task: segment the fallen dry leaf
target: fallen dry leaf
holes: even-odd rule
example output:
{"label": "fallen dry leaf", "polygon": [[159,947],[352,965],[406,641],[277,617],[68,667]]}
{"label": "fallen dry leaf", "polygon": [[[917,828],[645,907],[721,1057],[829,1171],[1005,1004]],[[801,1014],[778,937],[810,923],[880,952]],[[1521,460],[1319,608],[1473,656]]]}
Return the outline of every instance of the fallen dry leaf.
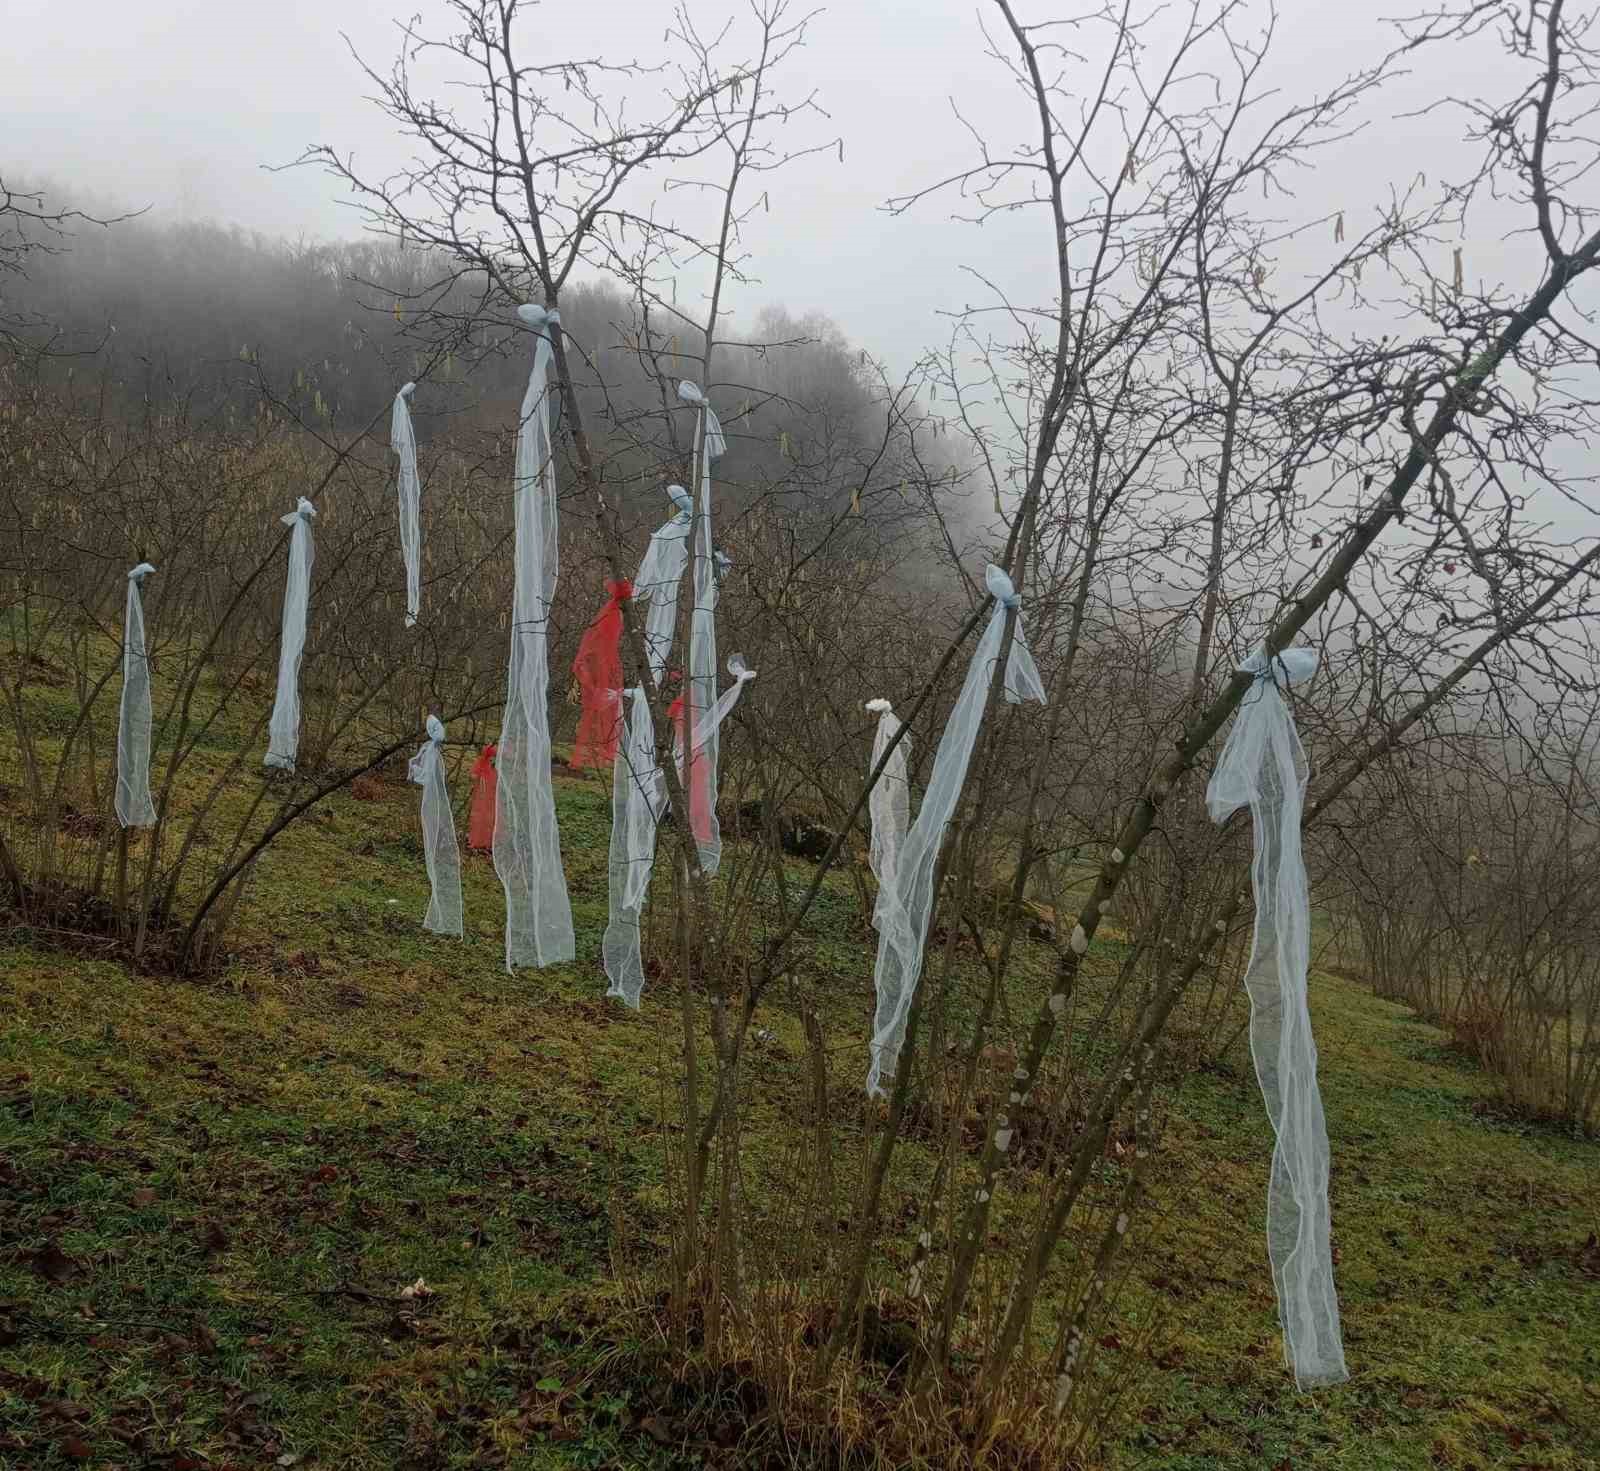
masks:
{"label": "fallen dry leaf", "polygon": [[33,1254],[32,1263],[34,1270],[41,1276],[52,1282],[61,1283],[71,1277],[77,1269],[77,1263],[63,1252],[57,1242],[52,1238]]}
{"label": "fallen dry leaf", "polygon": [[680,1437],[674,1433],[673,1429],[661,1416],[652,1413],[645,1416],[639,1423],[639,1430],[657,1444],[663,1446],[676,1444]]}
{"label": "fallen dry leaf", "polygon": [[201,1247],[208,1254],[220,1253],[228,1248],[230,1244],[228,1236],[216,1222],[206,1222],[201,1225],[199,1236]]}
{"label": "fallen dry leaf", "polygon": [[90,1411],[86,1406],[64,1399],[44,1399],[39,1401],[39,1408],[42,1413],[60,1420],[71,1421],[87,1421],[90,1417]]}

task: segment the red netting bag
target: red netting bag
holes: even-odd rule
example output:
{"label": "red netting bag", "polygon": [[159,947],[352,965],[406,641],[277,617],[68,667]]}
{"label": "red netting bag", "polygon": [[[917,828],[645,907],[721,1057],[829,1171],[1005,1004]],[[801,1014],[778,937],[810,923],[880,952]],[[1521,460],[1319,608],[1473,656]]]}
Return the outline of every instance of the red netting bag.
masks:
{"label": "red netting bag", "polygon": [[627,579],[607,583],[608,600],[582,636],[572,668],[579,684],[582,707],[571,764],[574,769],[595,768],[609,770],[614,762],[621,728],[622,668],[620,650],[622,627],[621,601],[632,598],[632,585]]}
{"label": "red netting bag", "polygon": [[497,775],[495,760],[497,748],[494,743],[485,746],[470,772],[473,784],[469,813],[468,848],[486,852],[492,850],[496,813]]}

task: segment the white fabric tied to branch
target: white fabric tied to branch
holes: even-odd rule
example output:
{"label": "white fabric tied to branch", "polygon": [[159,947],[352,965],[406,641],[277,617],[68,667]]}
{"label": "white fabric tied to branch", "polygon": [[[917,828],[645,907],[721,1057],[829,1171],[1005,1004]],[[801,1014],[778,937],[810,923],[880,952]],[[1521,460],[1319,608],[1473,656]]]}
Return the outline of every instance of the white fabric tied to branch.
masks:
{"label": "white fabric tied to branch", "polygon": [[428,739],[407,766],[410,781],[422,787],[420,810],[426,864],[431,886],[430,901],[423,922],[424,928],[436,933],[461,937],[463,933],[463,910],[460,861],[453,811],[446,782],[442,748],[447,732],[442,722],[432,714],[426,720]]}
{"label": "white fabric tied to branch", "polygon": [[[678,397],[698,410],[696,441],[700,498],[694,536],[694,569],[686,705],[690,718],[685,722],[699,732],[698,712],[710,710],[717,701],[717,654],[715,618],[720,584],[712,535],[711,500],[711,464],[726,452],[726,440],[715,412],[697,384],[680,381]],[[719,870],[722,843],[716,814],[718,745],[714,722],[703,746],[697,737],[690,764],[706,763],[698,782],[686,772],[685,779],[705,795],[706,810],[693,819],[702,869],[710,876]]]}
{"label": "white fabric tied to branch", "polygon": [[[739,701],[747,683],[757,677],[757,671],[749,669],[742,654],[737,653],[729,657],[726,669],[736,682],[717,699],[709,711],[703,712],[695,727],[695,752],[699,753],[716,740],[719,728]],[[678,741],[675,753],[681,776],[683,768],[682,741]]]}
{"label": "white fabric tied to branch", "polygon": [[644,607],[644,638],[653,685],[660,687],[675,636],[679,587],[687,565],[694,506],[692,498],[682,487],[674,484],[667,488],[677,513],[652,536],[634,583],[634,608]]}
{"label": "white fabric tied to branch", "polygon": [[1270,661],[1259,652],[1239,667],[1257,677],[1244,699],[1207,791],[1208,811],[1218,824],[1244,804],[1250,807],[1254,830],[1253,888],[1256,912],[1252,950],[1244,978],[1251,1005],[1250,1037],[1256,1073],[1275,1134],[1267,1210],[1268,1245],[1287,1358],[1301,1389],[1347,1379],[1331,1260],[1328,1145],[1307,996],[1310,915],[1307,877],[1302,855],[1301,824],[1308,765],[1281,687],[1309,681],[1318,663],[1316,650],[1292,647]]}
{"label": "white fabric tied to branch", "polygon": [[[894,747],[869,797],[870,829],[870,866],[878,885],[878,905],[898,903],[896,876],[909,825],[909,792],[907,765],[911,742],[909,736],[903,736]],[[886,750],[902,726],[889,700],[880,698],[866,702],[866,709],[879,717],[869,764],[869,775],[877,770]]]}
{"label": "white fabric tied to branch", "polygon": [[282,616],[276,697],[269,724],[269,743],[263,765],[293,773],[296,765],[301,716],[298,680],[306,637],[311,572],[314,562],[312,523],[317,513],[311,503],[301,496],[295,511],[279,519],[292,529]]}
{"label": "white fabric tied to branch", "polygon": [[[1004,637],[1007,612],[1021,606],[1009,576],[993,565],[987,567],[986,584],[996,601],[994,611],[974,653],[960,693],[946,723],[920,809],[898,854],[893,883],[880,890],[873,921],[880,934],[875,971],[876,1007],[867,1092],[878,1097],[897,1066],[907,1020],[918,982],[934,899],[935,870],[945,831],[959,803]],[[1043,703],[1046,695],[1034,661],[1026,645],[1019,611],[1004,677],[1003,694],[1010,704],[1030,700]]]}
{"label": "white fabric tied to branch", "polygon": [[149,767],[152,725],[151,688],[142,600],[142,582],[157,569],[143,561],[128,572],[123,643],[123,680],[119,713],[117,787],[114,806],[121,828],[154,826],[156,814],[149,787]]}
{"label": "white fabric tied to branch", "polygon": [[[657,760],[654,728],[643,686],[629,692],[631,707],[614,763],[613,818],[609,855],[609,918],[602,945],[602,961],[609,983],[607,993],[638,1009],[643,985],[640,920],[650,881],[660,818],[666,803],[665,786]],[[653,534],[634,582],[634,607],[644,607],[643,623],[647,660],[653,685],[660,689],[675,636],[679,589],[688,561],[694,502],[684,487],[674,484],[666,488],[676,513]]]}
{"label": "white fabric tied to branch", "polygon": [[[631,712],[614,764],[613,819],[609,856],[609,918],[602,945],[603,964],[609,983],[607,994],[638,1010],[643,982],[640,921],[651,879],[659,822],[667,803],[665,784],[657,761],[653,723],[643,687],[630,690]],[[735,682],[696,725],[696,749],[702,749],[737,703],[747,683],[757,676],[737,653],[727,663]],[[675,753],[679,770],[684,769],[681,740]]]}
{"label": "white fabric tied to branch", "polygon": [[407,581],[406,627],[414,627],[420,612],[420,563],[421,541],[420,514],[420,482],[417,464],[416,447],[408,400],[415,389],[415,383],[409,382],[400,388],[394,399],[391,421],[391,447],[399,461],[397,481],[399,528]]}
{"label": "white fabric tied to branch", "polygon": [[654,728],[644,689],[637,687],[628,692],[632,707],[614,764],[613,817],[609,856],[609,918],[602,945],[603,964],[609,983],[607,994],[638,1010],[644,981],[639,922],[649,889],[659,821],[665,806],[665,788],[656,758]]}
{"label": "white fabric tied to branch", "polygon": [[524,304],[517,315],[536,332],[533,362],[521,413],[515,456],[515,591],[507,695],[499,751],[493,859],[507,898],[506,970],[523,965],[545,966],[574,958],[573,923],[561,857],[551,775],[551,748],[547,705],[548,683],[547,623],[556,588],[559,567],[556,480],[550,425],[549,387],[554,348],[546,327],[560,321],[557,311]]}

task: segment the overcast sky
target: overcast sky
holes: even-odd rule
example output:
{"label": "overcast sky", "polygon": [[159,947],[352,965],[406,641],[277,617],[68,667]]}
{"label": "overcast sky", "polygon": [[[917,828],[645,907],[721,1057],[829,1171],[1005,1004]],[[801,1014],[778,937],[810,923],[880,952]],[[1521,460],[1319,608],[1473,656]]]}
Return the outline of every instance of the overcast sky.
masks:
{"label": "overcast sky", "polygon": [[[358,228],[328,178],[309,170],[269,173],[311,143],[330,143],[376,171],[403,163],[407,150],[375,106],[347,43],[385,70],[397,47],[396,15],[440,16],[438,0],[135,0],[8,0],[6,53],[0,56],[0,168],[73,185],[124,205],[150,205],[157,216],[211,218],[285,236],[348,237]],[[771,211],[752,227],[762,284],[734,301],[737,323],[771,300],[801,312],[824,308],[856,340],[905,368],[920,348],[945,339],[937,314],[980,296],[963,263],[974,263],[1034,301],[1049,300],[1049,234],[1042,214],[1014,215],[979,229],[950,220],[956,201],[932,201],[897,219],[879,207],[888,196],[924,186],[974,160],[972,141],[954,118],[949,99],[1001,146],[1027,134],[1027,107],[984,51],[979,19],[994,20],[993,9],[960,0],[857,0],[818,12],[807,46],[781,79],[790,98],[814,91],[830,115],[797,126],[796,141],[843,137],[846,153],[807,159],[782,176]],[[1303,184],[1300,206],[1312,214],[1343,206],[1354,220],[1417,170],[1445,169],[1457,123],[1446,115],[1397,121],[1393,116],[1440,90],[1439,75],[1399,87],[1376,111],[1378,125],[1325,160]],[[1336,7],[1286,6],[1271,73],[1284,103],[1307,96],[1392,43],[1382,0],[1351,0]],[[546,54],[658,59],[670,8],[656,0],[548,0],[536,13],[550,29]],[[1498,63],[1494,51],[1451,55],[1449,85],[1464,92]],[[692,0],[701,28],[746,11],[731,0]],[[1496,268],[1497,247],[1479,240],[1468,263],[1474,273]],[[1022,4],[1029,19],[1069,14],[1065,4]]]}

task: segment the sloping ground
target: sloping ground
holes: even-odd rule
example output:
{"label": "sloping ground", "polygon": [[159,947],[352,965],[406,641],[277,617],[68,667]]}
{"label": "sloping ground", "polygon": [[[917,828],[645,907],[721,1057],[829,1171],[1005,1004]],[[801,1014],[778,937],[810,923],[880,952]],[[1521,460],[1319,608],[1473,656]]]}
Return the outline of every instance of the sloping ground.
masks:
{"label": "sloping ground", "polygon": [[1352,1381],[1336,1390],[1298,1396],[1283,1372],[1261,1230],[1267,1137],[1248,1067],[1236,1078],[1198,1077],[1182,1099],[1167,1174],[1205,1176],[1187,1195],[1169,1178],[1160,1194],[1175,1204],[1143,1267],[1147,1281],[1165,1271],[1186,1356],[1180,1372],[1164,1376],[1136,1443],[1150,1465],[1172,1468],[1249,1465],[1304,1467],[1590,1467],[1600,1461],[1600,1146],[1526,1128],[1495,1113],[1490,1080],[1443,1048],[1443,1034],[1345,980],[1319,974],[1312,985],[1332,1154],[1336,1270]]}
{"label": "sloping ground", "polygon": [[[507,977],[500,968],[499,888],[486,860],[468,862],[468,943],[430,938],[416,924],[427,900],[411,789],[389,784],[370,802],[343,795],[269,854],[254,889],[241,954],[217,983],[172,982],[49,948],[23,931],[0,936],[0,1466],[444,1468],[690,1465],[654,1385],[631,1378],[637,1345],[617,1339],[662,1237],[661,1146],[673,1119],[674,1014],[658,994],[638,1017],[603,1000],[597,950],[605,916],[606,797],[598,782],[557,784],[581,951],[573,968]],[[1298,1396],[1281,1367],[1262,1232],[1269,1134],[1249,1070],[1195,1076],[1176,1103],[1125,1320],[1100,1353],[1140,1357],[1121,1465],[1157,1467],[1584,1467],[1600,1461],[1600,1148],[1497,1118],[1488,1082],[1441,1050],[1441,1036],[1346,981],[1319,976],[1314,999],[1332,1144],[1340,1282],[1353,1381],[1337,1391]],[[841,1092],[864,1070],[870,964],[848,885],[830,890],[807,932],[809,964],[831,974],[830,1040],[861,1039],[836,1059]],[[802,1074],[799,1025],[780,1011],[753,1061],[752,1129]]]}

